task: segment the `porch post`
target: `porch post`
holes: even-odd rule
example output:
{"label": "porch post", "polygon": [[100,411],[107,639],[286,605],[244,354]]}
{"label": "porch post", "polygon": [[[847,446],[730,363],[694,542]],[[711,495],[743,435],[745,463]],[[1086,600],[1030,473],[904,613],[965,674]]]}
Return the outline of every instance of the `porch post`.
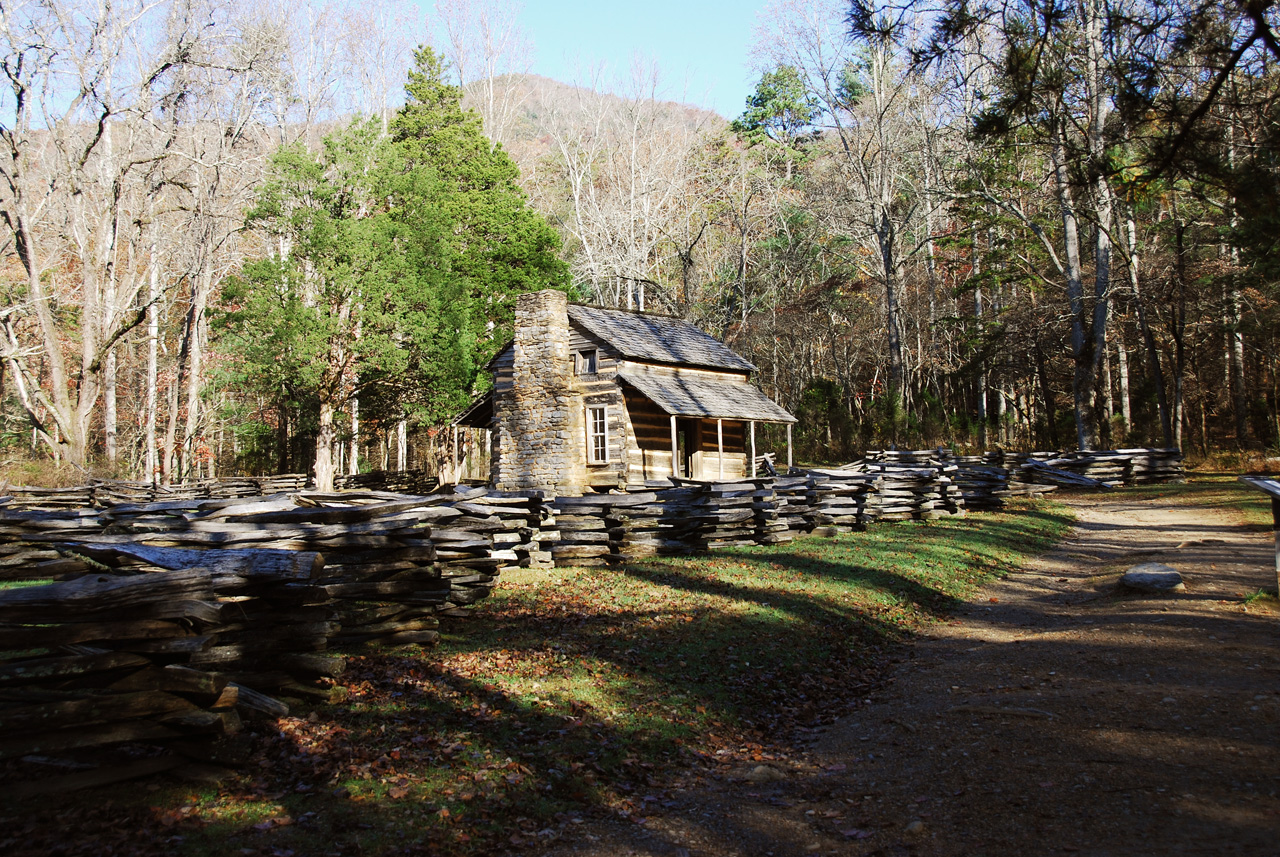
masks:
{"label": "porch post", "polygon": [[756,450],[755,427],[755,421],[749,421],[750,439],[751,473],[751,478],[755,478],[757,474],[756,461]]}
{"label": "porch post", "polygon": [[679,475],[678,451],[677,436],[677,418],[673,413],[670,417],[671,447],[672,471],[673,480]]}
{"label": "porch post", "polygon": [[459,455],[459,433],[458,424],[452,425],[452,455],[453,463],[453,483],[458,484],[460,480],[459,477],[460,464],[458,459]]}
{"label": "porch post", "polygon": [[718,481],[723,482],[724,478],[723,457],[723,442],[722,419],[717,418],[717,423],[718,466]]}
{"label": "porch post", "polygon": [[793,467],[792,429],[792,424],[787,422],[787,458],[788,468]]}

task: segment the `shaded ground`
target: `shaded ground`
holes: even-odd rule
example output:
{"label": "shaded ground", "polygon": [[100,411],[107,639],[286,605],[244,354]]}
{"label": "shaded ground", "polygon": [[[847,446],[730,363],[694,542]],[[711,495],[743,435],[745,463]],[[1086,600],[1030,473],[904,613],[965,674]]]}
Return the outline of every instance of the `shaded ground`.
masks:
{"label": "shaded ground", "polygon": [[[1274,854],[1280,852],[1280,658],[1280,616],[1274,599],[1250,599],[1261,587],[1276,585],[1270,531],[1214,506],[1212,496],[1150,493],[1065,497],[1080,518],[1072,538],[1024,572],[994,584],[943,625],[904,648],[898,670],[869,704],[814,736],[806,757],[772,765],[728,767],[705,788],[676,793],[663,812],[639,824],[601,819],[552,851],[554,855],[743,855],[1182,854]],[[1177,567],[1187,581],[1186,593],[1164,596],[1118,595],[1113,582],[1129,565],[1152,560]]]}

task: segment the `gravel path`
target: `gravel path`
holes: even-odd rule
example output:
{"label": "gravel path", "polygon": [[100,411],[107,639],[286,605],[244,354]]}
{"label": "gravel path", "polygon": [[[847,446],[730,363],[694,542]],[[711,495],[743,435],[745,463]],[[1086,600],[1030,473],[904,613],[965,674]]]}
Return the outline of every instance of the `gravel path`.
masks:
{"label": "gravel path", "polygon": [[[815,737],[806,758],[784,765],[738,770],[695,792],[685,792],[644,824],[593,822],[555,855],[668,855],[675,857],[838,855],[1280,855],[1280,615],[1274,600],[1247,605],[1244,597],[1275,583],[1271,534],[1217,510],[1180,501],[1127,499],[1122,495],[1064,497],[1076,509],[1080,524],[1066,542],[1027,571],[989,586],[950,622],[904,648],[896,675],[870,703]],[[1126,567],[1146,561],[1164,562],[1184,574],[1187,591],[1168,595],[1123,595],[1114,584]]]}

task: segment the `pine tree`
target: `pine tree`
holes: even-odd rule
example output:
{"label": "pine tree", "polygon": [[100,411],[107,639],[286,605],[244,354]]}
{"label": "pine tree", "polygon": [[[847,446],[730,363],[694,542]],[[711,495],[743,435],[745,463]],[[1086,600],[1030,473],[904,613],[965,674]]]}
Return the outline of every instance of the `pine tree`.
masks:
{"label": "pine tree", "polygon": [[[559,256],[559,237],[543,216],[531,209],[518,183],[519,170],[500,145],[494,145],[484,136],[480,115],[461,108],[462,89],[447,82],[443,62],[430,47],[418,50],[406,87],[407,102],[391,124],[396,178],[390,200],[392,217],[412,234],[419,220],[441,218],[450,225],[443,243],[449,267],[435,306],[421,308],[423,319],[407,331],[419,360],[416,370],[431,398],[417,401],[421,418],[436,422],[464,406],[480,367],[509,339],[517,294],[549,288],[569,289],[568,267]],[[429,176],[430,195],[414,191]],[[406,184],[402,192],[395,188],[397,181]]]}
{"label": "pine tree", "polygon": [[276,254],[250,264],[224,287],[222,325],[225,347],[234,357],[231,383],[275,402],[279,420],[299,411],[299,423],[316,431],[315,475],[321,491],[332,487],[337,415],[359,398],[361,416],[436,424],[460,410],[472,395],[480,367],[509,337],[517,294],[547,288],[568,288],[568,268],[558,255],[559,238],[544,218],[527,206],[513,161],[484,137],[478,115],[461,109],[461,90],[445,82],[442,63],[429,48],[422,48],[407,83],[408,102],[393,121],[388,139],[377,120],[359,120],[325,140],[322,153],[311,153],[300,145],[282,148],[273,159],[272,177],[248,220],[268,235]]}

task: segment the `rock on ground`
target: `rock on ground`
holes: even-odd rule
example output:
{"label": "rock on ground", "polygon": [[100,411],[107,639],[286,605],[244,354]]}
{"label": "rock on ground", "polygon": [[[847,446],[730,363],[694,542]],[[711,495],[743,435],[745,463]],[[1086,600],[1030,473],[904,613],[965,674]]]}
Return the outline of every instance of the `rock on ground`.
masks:
{"label": "rock on ground", "polygon": [[1157,593],[1185,590],[1185,585],[1181,574],[1170,566],[1156,562],[1147,562],[1131,566],[1120,579],[1121,586],[1134,591]]}

